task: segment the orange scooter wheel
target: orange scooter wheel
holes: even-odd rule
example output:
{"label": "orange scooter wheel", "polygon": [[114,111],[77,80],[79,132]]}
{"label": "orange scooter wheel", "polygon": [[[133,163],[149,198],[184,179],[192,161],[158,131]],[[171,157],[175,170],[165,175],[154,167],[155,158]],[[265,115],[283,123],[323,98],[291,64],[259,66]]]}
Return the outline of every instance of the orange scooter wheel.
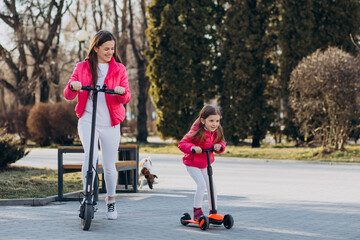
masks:
{"label": "orange scooter wheel", "polygon": [[190,223],[186,220],[191,220],[191,218],[190,214],[186,213],[184,213],[184,214],[181,218],[180,220],[181,224],[185,226],[189,224]]}
{"label": "orange scooter wheel", "polygon": [[201,216],[203,217],[200,217],[199,221],[199,225],[202,231],[203,230],[207,230],[209,226],[209,219],[205,216]]}

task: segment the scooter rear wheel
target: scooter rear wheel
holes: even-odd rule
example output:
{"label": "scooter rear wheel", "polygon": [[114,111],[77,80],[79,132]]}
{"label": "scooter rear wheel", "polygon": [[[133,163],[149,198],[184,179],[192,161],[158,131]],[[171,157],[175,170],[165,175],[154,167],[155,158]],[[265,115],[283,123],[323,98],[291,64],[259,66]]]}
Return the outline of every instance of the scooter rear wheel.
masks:
{"label": "scooter rear wheel", "polygon": [[209,227],[209,221],[208,217],[204,216],[202,216],[201,218],[200,216],[199,223],[199,227],[200,225],[201,230],[207,230]]}
{"label": "scooter rear wheel", "polygon": [[225,215],[224,216],[223,223],[225,228],[230,229],[231,229],[234,223],[233,217],[231,215],[227,214]]}
{"label": "scooter rear wheel", "polygon": [[189,224],[189,222],[185,220],[191,220],[191,218],[190,214],[186,213],[185,212],[183,216],[182,216],[180,220],[181,224],[185,226]]}
{"label": "scooter rear wheel", "polygon": [[83,231],[84,230],[88,230],[90,227],[92,218],[93,218],[94,213],[94,209],[92,205],[87,205],[89,204],[84,203],[84,218],[81,218],[81,223]]}

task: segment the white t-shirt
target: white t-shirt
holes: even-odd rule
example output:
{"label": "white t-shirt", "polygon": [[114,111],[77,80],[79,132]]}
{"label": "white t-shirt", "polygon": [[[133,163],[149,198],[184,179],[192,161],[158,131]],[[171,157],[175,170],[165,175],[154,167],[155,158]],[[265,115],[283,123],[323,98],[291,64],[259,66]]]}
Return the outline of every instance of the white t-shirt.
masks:
{"label": "white t-shirt", "polygon": [[[96,125],[99,126],[111,126],[110,114],[107,106],[105,97],[105,93],[99,91],[97,100],[96,121]],[[92,94],[90,93],[88,98],[84,112],[81,118],[83,121],[87,121],[91,122],[92,121],[92,117],[93,103]],[[107,63],[98,63],[98,76],[97,85],[101,85],[99,86],[102,87],[109,68],[109,64]]]}

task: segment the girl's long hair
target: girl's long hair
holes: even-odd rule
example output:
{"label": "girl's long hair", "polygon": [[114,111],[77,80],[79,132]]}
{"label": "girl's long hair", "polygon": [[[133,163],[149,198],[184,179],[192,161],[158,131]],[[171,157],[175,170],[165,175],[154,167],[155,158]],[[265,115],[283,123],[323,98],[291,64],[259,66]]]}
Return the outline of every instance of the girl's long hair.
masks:
{"label": "girl's long hair", "polygon": [[[205,105],[201,111],[200,111],[198,119],[199,119],[199,127],[193,135],[192,137],[193,141],[193,143],[204,143],[206,139],[206,134],[204,129],[205,125],[201,122],[201,119],[205,119],[209,117],[211,115],[219,115],[221,118],[221,113],[217,106],[211,105]],[[225,140],[222,126],[220,123],[216,131],[216,136],[214,142],[215,143],[221,142],[225,142]]]}
{"label": "girl's long hair", "polygon": [[92,73],[92,87],[95,87],[97,83],[98,76],[98,72],[97,68],[98,62],[97,54],[94,49],[95,47],[99,48],[103,43],[113,40],[115,43],[114,48],[114,52],[113,56],[116,62],[121,62],[120,58],[117,51],[117,43],[116,39],[113,34],[108,31],[104,30],[100,30],[100,31],[96,33],[94,37],[92,38],[86,60],[89,61],[91,73]]}

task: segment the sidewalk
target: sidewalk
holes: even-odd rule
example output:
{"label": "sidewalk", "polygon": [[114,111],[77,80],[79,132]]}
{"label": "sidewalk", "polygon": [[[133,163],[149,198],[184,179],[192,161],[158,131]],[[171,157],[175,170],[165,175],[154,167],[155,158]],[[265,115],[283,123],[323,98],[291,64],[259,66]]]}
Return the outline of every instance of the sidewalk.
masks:
{"label": "sidewalk", "polygon": [[[181,155],[140,154],[140,158],[148,155],[152,157],[154,170],[159,178],[152,191],[146,186],[137,193],[117,194],[117,203],[118,219],[113,221],[105,219],[104,195],[100,195],[99,210],[96,212],[89,231],[82,231],[77,211],[79,202],[54,202],[42,207],[18,206],[0,206],[0,239],[97,239],[101,238],[124,239],[257,239],[261,240],[332,239],[360,239],[360,192],[358,188],[360,180],[360,165],[337,165],[258,161],[217,157],[213,167],[218,196],[218,210],[220,214],[231,214],[236,222],[230,231],[222,226],[212,226],[205,232],[196,227],[180,225],[180,218],[185,211],[192,215],[192,208],[195,185],[182,164]],[[17,164],[52,166],[57,160],[56,149],[32,150],[28,159],[20,160]],[[203,204],[204,213],[208,213],[207,200]],[[69,156],[71,161],[76,160]]]}

